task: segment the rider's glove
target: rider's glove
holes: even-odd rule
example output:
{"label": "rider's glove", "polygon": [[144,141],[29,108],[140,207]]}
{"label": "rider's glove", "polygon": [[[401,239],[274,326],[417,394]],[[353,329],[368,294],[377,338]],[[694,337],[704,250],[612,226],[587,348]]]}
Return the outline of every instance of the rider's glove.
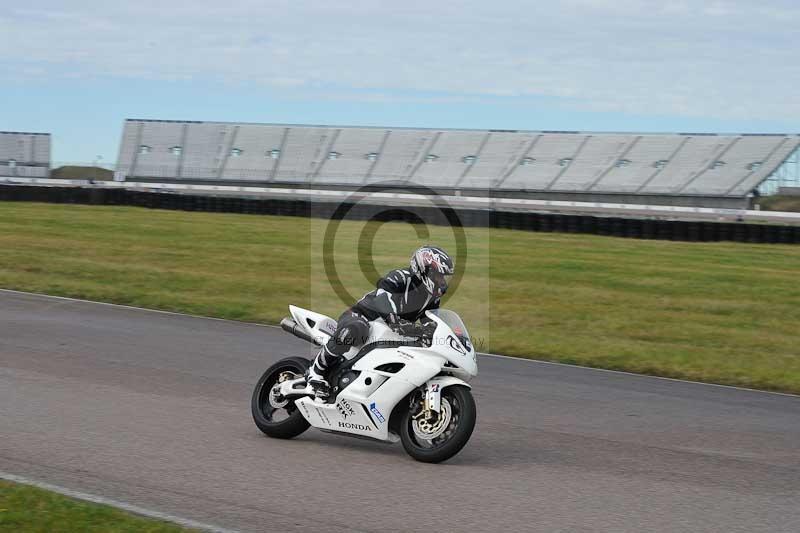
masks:
{"label": "rider's glove", "polygon": [[437,324],[435,320],[429,319],[426,317],[421,319],[420,320],[420,325],[422,328],[434,330],[436,328]]}
{"label": "rider's glove", "polygon": [[429,346],[430,336],[434,328],[430,327],[431,322],[424,324],[412,322],[406,320],[400,319],[396,327],[396,331],[403,336],[415,338],[419,342],[426,346]]}
{"label": "rider's glove", "polygon": [[397,329],[401,331],[408,331],[413,329],[414,327],[414,323],[404,319],[400,318],[398,318],[395,324]]}
{"label": "rider's glove", "polygon": [[411,335],[410,331],[411,332],[414,328],[414,323],[404,319],[393,313],[388,315],[386,320],[391,329],[398,333],[402,335]]}

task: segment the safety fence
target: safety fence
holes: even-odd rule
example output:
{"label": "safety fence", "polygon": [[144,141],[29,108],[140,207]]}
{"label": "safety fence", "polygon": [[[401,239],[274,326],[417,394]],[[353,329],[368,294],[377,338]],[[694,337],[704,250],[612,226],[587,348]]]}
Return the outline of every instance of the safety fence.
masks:
{"label": "safety fence", "polygon": [[115,189],[72,187],[44,187],[25,185],[0,185],[0,201],[23,201],[99,205],[120,205],[159,209],[326,218],[336,217],[336,213],[347,211],[346,219],[413,222],[421,220],[434,224],[451,225],[455,219],[463,226],[500,228],[526,231],[580,233],[631,238],[698,242],[727,241],[765,243],[800,244],[800,226],[725,222],[644,219],[571,214],[538,213],[528,212],[407,205],[389,208],[385,205],[363,203],[349,204],[302,199],[284,199],[186,194]]}

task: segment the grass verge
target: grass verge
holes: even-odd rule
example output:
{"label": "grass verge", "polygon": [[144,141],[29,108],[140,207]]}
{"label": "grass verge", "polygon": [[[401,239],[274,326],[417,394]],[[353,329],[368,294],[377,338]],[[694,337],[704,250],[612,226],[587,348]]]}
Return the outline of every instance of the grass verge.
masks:
{"label": "grass verge", "polygon": [[176,525],[133,515],[108,506],[90,503],[66,497],[56,493],[25,485],[0,480],[0,531],[24,533],[73,533],[77,532],[98,533],[174,533],[191,531]]}
{"label": "grass verge", "polygon": [[800,196],[786,196],[775,195],[759,198],[758,203],[762,210],[769,211],[796,212],[800,212]]}
{"label": "grass verge", "polygon": [[[596,236],[469,228],[465,231],[469,254],[464,280],[445,305],[461,314],[483,351],[695,380],[800,393],[800,246],[733,243],[693,243],[635,240]],[[149,210],[138,208],[0,202],[0,287],[242,320],[275,323],[285,316],[290,302],[337,316],[346,305],[334,294],[324,265],[336,264],[343,285],[356,297],[371,287],[357,259],[372,256],[377,273],[406,264],[412,249],[427,240],[455,249],[449,228],[423,228],[402,223],[367,223],[345,222],[339,227],[332,258],[320,255],[327,225],[323,220],[299,218]]]}

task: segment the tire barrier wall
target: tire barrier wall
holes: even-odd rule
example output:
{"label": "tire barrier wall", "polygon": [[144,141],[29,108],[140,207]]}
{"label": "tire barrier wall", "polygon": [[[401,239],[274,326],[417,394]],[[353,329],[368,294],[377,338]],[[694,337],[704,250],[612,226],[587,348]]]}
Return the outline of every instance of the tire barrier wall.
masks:
{"label": "tire barrier wall", "polygon": [[[702,242],[727,241],[758,243],[800,244],[800,226],[645,219],[505,211],[454,209],[463,226],[491,227],[527,231],[577,233],[644,239]],[[114,189],[68,187],[45,187],[10,185],[0,185],[0,201],[21,201],[97,205],[119,205],[174,210],[330,218],[341,204],[333,202],[314,202],[302,199],[295,200],[196,195]],[[401,209],[389,209],[384,205],[372,205],[357,203],[347,214],[348,219],[387,221],[391,220],[412,222],[421,218],[431,223],[449,225],[444,213],[436,207],[405,206]]]}

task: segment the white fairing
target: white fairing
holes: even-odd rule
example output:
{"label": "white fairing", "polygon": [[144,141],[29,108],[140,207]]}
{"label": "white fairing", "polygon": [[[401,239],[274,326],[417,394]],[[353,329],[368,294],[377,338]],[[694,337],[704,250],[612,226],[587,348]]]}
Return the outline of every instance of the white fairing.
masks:
{"label": "white fairing", "polygon": [[[320,429],[350,433],[388,441],[398,441],[398,436],[389,431],[389,419],[396,406],[414,389],[423,388],[425,404],[438,411],[441,390],[455,384],[468,386],[465,381],[478,374],[475,353],[462,322],[454,312],[445,310],[427,311],[429,318],[437,323],[430,347],[412,346],[383,347],[374,349],[355,362],[351,370],[359,372],[358,377],[338,394],[334,403],[323,403],[310,397],[303,397],[294,401],[311,425]],[[295,321],[313,335],[330,336],[319,328],[326,328],[325,321],[328,317],[292,306],[291,311]],[[371,323],[370,342],[404,339],[378,319]],[[309,317],[315,326],[306,322]]]}
{"label": "white fairing", "polygon": [[325,344],[336,331],[337,321],[325,315],[291,305],[290,304],[289,309],[291,314],[296,323],[317,340],[320,345]]}

